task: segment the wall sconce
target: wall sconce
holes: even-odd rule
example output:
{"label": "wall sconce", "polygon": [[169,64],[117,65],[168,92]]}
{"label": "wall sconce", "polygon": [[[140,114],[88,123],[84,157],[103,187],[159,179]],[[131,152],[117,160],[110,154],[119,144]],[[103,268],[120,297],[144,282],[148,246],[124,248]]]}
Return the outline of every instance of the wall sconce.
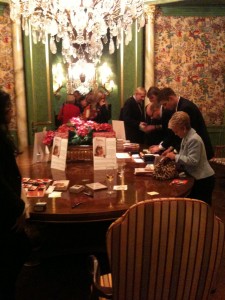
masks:
{"label": "wall sconce", "polygon": [[113,75],[111,68],[106,64],[108,63],[104,63],[98,68],[99,78],[99,82],[101,83],[101,87],[104,88],[108,95],[113,91],[114,85],[115,85],[113,80],[111,78]]}
{"label": "wall sconce", "polygon": [[71,94],[76,90],[78,90],[81,94],[85,94],[87,93],[94,87],[95,83],[95,67],[93,63],[88,63],[86,60],[82,59],[83,60],[79,60],[75,63],[70,64],[68,68],[67,92],[66,93]]}
{"label": "wall sconce", "polygon": [[57,64],[52,66],[53,83],[53,89],[54,95],[57,95],[60,90],[63,86],[63,82],[65,82],[64,70],[61,63],[57,63]]}
{"label": "wall sconce", "polygon": [[83,60],[79,60],[75,63],[69,64],[67,71],[67,76],[64,76],[65,69],[61,63],[56,63],[58,64],[53,65],[52,69],[53,79],[53,87],[54,95],[57,96],[61,88],[66,84],[67,94],[73,94],[76,89],[82,94],[87,94],[91,89],[95,90],[101,88],[104,90],[106,95],[108,95],[112,92],[115,85],[112,79],[113,74],[111,68],[105,63],[98,68],[98,79],[96,73],[96,68],[93,63],[88,63],[84,58]]}

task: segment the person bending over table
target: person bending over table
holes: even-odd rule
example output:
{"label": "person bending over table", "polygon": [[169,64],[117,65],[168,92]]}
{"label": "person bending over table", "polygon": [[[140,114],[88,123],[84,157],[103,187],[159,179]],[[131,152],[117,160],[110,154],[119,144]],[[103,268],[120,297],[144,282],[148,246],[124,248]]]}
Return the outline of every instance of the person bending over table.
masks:
{"label": "person bending over table", "polygon": [[[170,88],[163,88],[160,92],[158,96],[158,100],[165,110],[176,111],[183,111],[187,113],[190,117],[191,127],[196,130],[196,131],[201,137],[204,143],[207,155],[208,160],[214,157],[214,152],[206,126],[204,119],[198,107],[191,101],[182,97],[177,96],[175,92]],[[169,128],[167,134],[167,135],[164,139],[159,145],[155,145],[150,148],[151,153],[154,153],[165,150],[167,151],[168,147],[172,146],[179,151],[180,145],[180,141],[173,133]],[[164,118],[164,116],[161,117]]]}
{"label": "person bending over table", "polygon": [[214,188],[215,182],[215,174],[208,161],[204,144],[201,137],[197,133],[191,126],[190,119],[189,115],[184,112],[180,111],[175,113],[174,113],[169,122],[168,126],[174,133],[182,139],[179,153],[170,152],[166,154],[166,157],[176,161],[180,166],[184,168],[187,173],[192,176],[195,180],[192,190],[188,197],[201,200],[207,202],[205,203],[211,204],[212,200],[212,193]]}
{"label": "person bending over table", "polygon": [[147,93],[147,97],[148,97],[150,102],[149,102],[145,108],[146,116],[146,123],[147,124],[143,123],[145,135],[145,145],[150,146],[158,144],[166,137],[168,122],[173,112],[168,110],[165,110],[158,100],[158,96],[160,92],[160,89],[154,86],[150,87]]}

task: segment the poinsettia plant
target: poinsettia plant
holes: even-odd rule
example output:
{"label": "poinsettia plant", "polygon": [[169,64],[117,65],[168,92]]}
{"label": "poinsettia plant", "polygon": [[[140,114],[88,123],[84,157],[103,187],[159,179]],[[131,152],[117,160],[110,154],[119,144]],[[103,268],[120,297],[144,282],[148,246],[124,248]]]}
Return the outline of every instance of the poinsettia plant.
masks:
{"label": "poinsettia plant", "polygon": [[56,131],[47,131],[45,136],[43,140],[43,143],[48,146],[52,146],[53,140],[56,134],[56,132],[63,133],[67,133],[68,131],[68,144],[71,145],[90,145],[92,144],[93,132],[108,132],[113,131],[112,125],[105,123],[100,124],[90,120],[87,121],[82,119],[78,117],[70,119],[69,123],[61,125]]}

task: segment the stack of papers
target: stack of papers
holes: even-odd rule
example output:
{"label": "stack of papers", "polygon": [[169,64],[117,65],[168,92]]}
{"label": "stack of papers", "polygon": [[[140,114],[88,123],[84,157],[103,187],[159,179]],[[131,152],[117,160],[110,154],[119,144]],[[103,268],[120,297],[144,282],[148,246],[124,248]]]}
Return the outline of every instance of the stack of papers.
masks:
{"label": "stack of papers", "polygon": [[145,170],[148,171],[153,172],[154,170],[154,164],[148,164],[145,166]]}
{"label": "stack of papers", "polygon": [[125,152],[119,153],[117,151],[116,156],[119,160],[121,158],[122,159],[126,159],[126,158],[130,159],[130,155],[126,152],[127,153],[123,153]]}
{"label": "stack of papers", "polygon": [[140,147],[140,145],[136,143],[124,143],[123,145],[124,151],[139,151]]}
{"label": "stack of papers", "polygon": [[152,175],[153,171],[154,170],[150,170],[145,168],[135,168],[134,170],[134,174],[137,175]]}

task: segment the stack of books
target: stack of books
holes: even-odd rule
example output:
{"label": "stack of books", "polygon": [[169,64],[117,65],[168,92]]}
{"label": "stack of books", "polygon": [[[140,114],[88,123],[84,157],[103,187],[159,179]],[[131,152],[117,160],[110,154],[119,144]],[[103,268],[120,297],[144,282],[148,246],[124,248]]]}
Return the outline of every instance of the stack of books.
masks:
{"label": "stack of books", "polygon": [[123,150],[123,146],[125,142],[125,140],[123,139],[116,139],[116,145],[117,151],[122,151]]}
{"label": "stack of books", "polygon": [[131,152],[136,151],[134,152],[139,152],[140,148],[140,145],[136,143],[130,143],[127,142],[123,144],[123,150],[127,152]]}

